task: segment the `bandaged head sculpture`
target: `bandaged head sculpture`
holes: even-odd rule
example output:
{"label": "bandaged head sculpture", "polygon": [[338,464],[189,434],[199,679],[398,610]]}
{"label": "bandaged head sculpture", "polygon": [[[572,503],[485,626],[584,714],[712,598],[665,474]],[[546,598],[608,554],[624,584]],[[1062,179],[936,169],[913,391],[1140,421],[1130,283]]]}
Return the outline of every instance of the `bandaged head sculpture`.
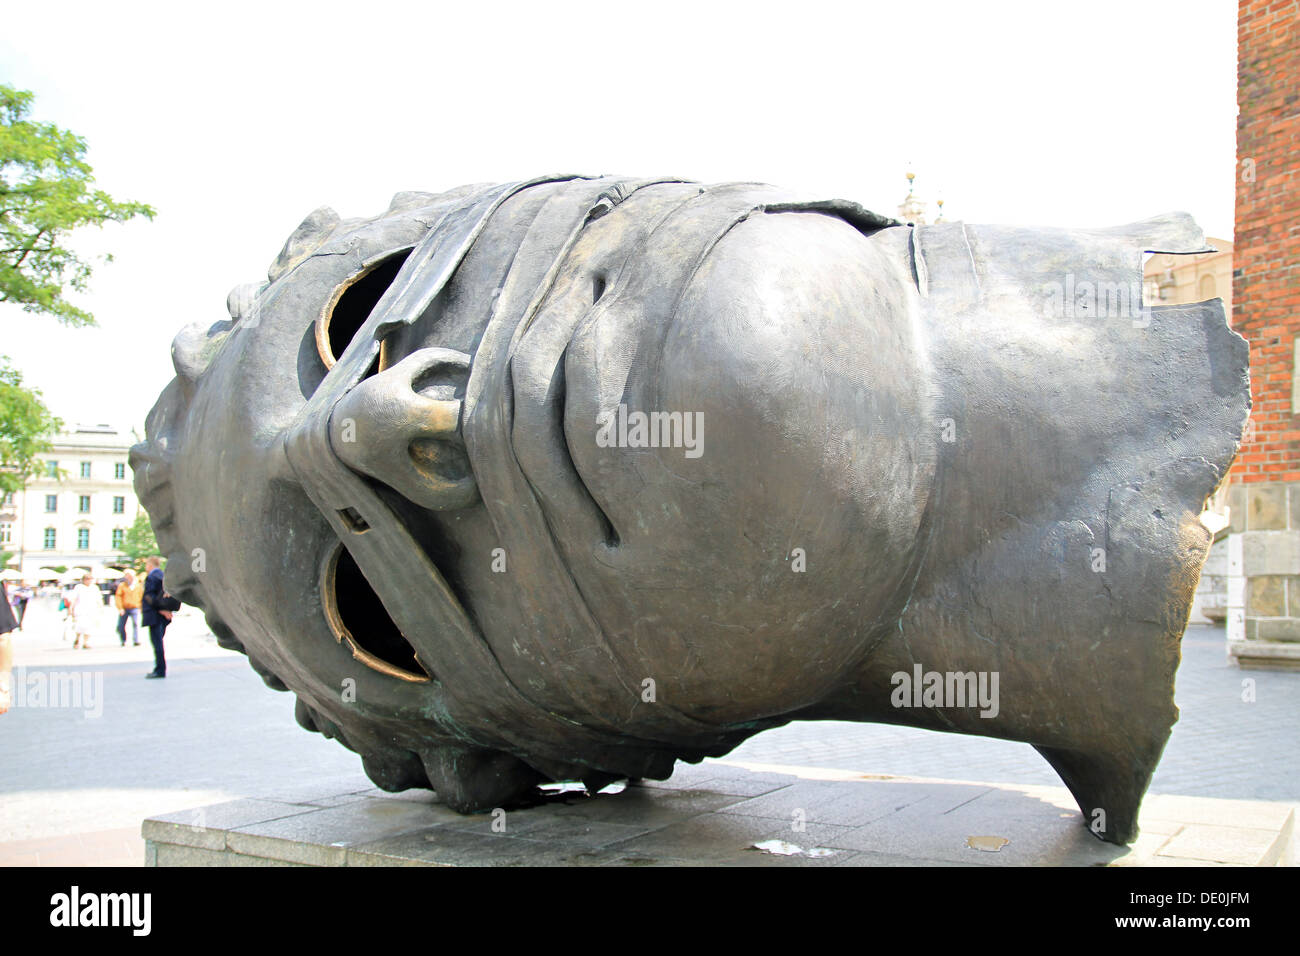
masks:
{"label": "bandaged head sculpture", "polygon": [[843,201],[805,201],[766,185],[553,176],[522,183],[397,196],[387,213],[360,221],[317,210],[292,235],[264,283],[234,290],[228,320],[187,327],[172,346],[177,375],[149,416],[147,441],[132,451],[137,488],[168,556],[167,588],[204,610],[222,645],[244,651],[269,685],[296,693],[298,722],[352,748],[381,788],[429,787],[462,812],[510,805],[545,781],[667,777],[676,761],[723,755],[755,732],[803,718],[886,722],[1030,742],[1055,767],[1106,840],[1130,842],[1140,801],[1177,715],[1172,696],[1180,640],[1210,535],[1196,518],[1231,464],[1249,405],[1245,343],[1227,328],[1220,302],[1152,309],[1141,305],[1142,252],[1202,252],[1203,238],[1184,215],[1098,231],[900,224]]}

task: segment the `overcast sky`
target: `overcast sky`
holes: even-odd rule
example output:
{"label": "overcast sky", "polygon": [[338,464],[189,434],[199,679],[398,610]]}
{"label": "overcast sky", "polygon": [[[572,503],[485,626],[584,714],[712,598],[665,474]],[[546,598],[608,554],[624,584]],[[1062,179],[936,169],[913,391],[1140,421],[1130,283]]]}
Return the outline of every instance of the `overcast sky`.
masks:
{"label": "overcast sky", "polygon": [[0,41],[0,81],[37,94],[33,116],[84,135],[101,189],[156,206],[158,218],[83,234],[76,245],[91,255],[112,252],[117,261],[97,268],[90,294],[75,299],[98,317],[98,330],[70,330],[0,305],[0,346],[64,420],[138,426],[172,374],[168,344],[183,324],[225,318],[225,294],[236,284],[261,279],[289,233],[314,207],[331,205],[344,217],[376,214],[398,190],[436,191],[464,183],[523,179],[544,172],[675,174],[702,181],[757,180],[855,200],[891,216],[906,192],[905,170],[914,169],[921,198],[943,197],[948,219],[1072,226],[1116,225],[1174,209],[1189,210],[1210,236],[1232,237],[1235,148],[1235,2],[1091,2],[1087,4],[969,2],[593,3],[260,3],[248,4],[32,3],[7,6]]}

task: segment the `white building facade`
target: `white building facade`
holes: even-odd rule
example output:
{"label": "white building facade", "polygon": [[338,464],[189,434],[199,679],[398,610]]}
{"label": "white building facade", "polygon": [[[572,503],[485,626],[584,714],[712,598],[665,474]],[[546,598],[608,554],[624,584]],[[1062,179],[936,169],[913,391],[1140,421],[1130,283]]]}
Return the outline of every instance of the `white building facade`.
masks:
{"label": "white building facade", "polygon": [[78,426],[51,439],[51,451],[40,456],[45,470],[40,476],[29,480],[24,489],[0,498],[0,550],[15,553],[7,565],[20,571],[29,582],[35,582],[37,569],[50,566],[85,567],[115,563],[121,559],[121,544],[140,510],[132,482],[127,453],[137,437],[105,425]]}

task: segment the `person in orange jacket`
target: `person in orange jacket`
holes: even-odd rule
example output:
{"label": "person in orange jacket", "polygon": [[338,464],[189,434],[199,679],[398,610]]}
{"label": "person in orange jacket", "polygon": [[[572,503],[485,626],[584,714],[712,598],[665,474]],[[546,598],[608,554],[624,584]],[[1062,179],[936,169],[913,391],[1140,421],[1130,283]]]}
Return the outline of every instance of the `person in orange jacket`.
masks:
{"label": "person in orange jacket", "polygon": [[115,604],[119,613],[118,632],[122,646],[126,646],[126,623],[128,619],[132,622],[133,645],[139,646],[139,634],[140,611],[144,584],[138,581],[134,572],[129,569],[124,572],[124,577],[115,590]]}

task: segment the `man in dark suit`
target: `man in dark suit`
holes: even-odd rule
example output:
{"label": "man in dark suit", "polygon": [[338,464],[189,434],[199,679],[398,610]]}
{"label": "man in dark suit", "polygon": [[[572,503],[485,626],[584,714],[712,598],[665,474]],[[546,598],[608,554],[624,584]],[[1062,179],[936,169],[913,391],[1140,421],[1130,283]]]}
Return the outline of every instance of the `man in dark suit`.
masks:
{"label": "man in dark suit", "polygon": [[161,558],[155,556],[147,559],[146,564],[147,573],[142,599],[142,624],[148,629],[155,656],[155,669],[145,676],[150,679],[166,677],[166,666],[163,643],[165,631],[172,618],[173,612],[181,607],[181,602],[166,593],[163,582],[164,573],[161,567]]}

